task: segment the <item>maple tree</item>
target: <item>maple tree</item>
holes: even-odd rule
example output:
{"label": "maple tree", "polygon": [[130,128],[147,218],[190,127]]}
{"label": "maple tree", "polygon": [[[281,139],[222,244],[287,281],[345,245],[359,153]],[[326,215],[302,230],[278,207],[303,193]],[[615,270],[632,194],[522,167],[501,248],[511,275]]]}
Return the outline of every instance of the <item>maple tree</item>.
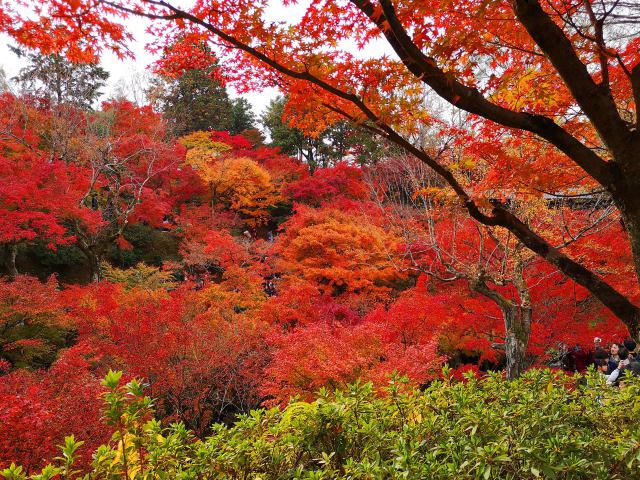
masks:
{"label": "maple tree", "polygon": [[[41,466],[43,460],[71,432],[90,443],[78,460],[85,469],[91,449],[111,431],[98,420],[98,379],[110,369],[121,369],[126,377],[143,377],[155,399],[156,415],[162,421],[182,420],[199,438],[209,435],[212,421],[232,422],[235,416],[263,404],[284,405],[292,394],[312,400],[320,387],[345,388],[351,381],[366,380],[382,395],[393,372],[407,377],[411,385],[425,385],[437,378],[445,360],[455,367],[454,377],[467,381],[463,373],[502,367],[502,352],[493,348],[505,338],[505,328],[498,304],[469,290],[470,279],[479,269],[478,250],[488,253],[486,285],[509,300],[514,292],[507,284],[516,262],[503,251],[516,248],[498,231],[481,230],[452,202],[450,193],[423,171],[395,184],[382,174],[398,159],[388,158],[372,169],[341,164],[309,174],[304,164],[264,146],[255,147],[246,138],[222,132],[196,132],[177,141],[165,139],[167,158],[177,159],[179,168],[163,170],[151,181],[156,191],[137,205],[128,219],[129,225],[167,233],[176,239],[179,258],[160,265],[131,264],[128,269],[101,262],[102,282],[86,285],[57,285],[53,279],[44,284],[33,278],[19,276],[15,281],[1,283],[5,323],[1,346],[0,375],[6,380],[0,391],[11,403],[0,411],[0,420],[17,440],[0,455],[3,466],[17,460],[31,469]],[[597,335],[608,341],[625,337],[621,323],[587,292],[530,253],[526,255],[525,279],[530,284],[531,320],[527,364],[545,365],[558,343],[586,345]],[[548,233],[558,239],[566,228],[580,238],[565,247],[623,291],[633,292],[631,253],[615,214],[602,223],[590,221],[589,210],[547,209],[544,203],[529,203]],[[280,229],[269,209],[268,224],[250,233],[231,203],[210,204],[210,189],[201,174],[217,162],[241,158],[267,174],[284,204],[297,203],[283,209]],[[105,228],[103,198],[98,198],[98,210],[84,202],[94,145],[73,145],[77,162],[52,163],[79,172],[76,189],[59,182],[76,195],[68,202],[97,220],[97,229]],[[445,284],[418,276],[418,270],[437,276],[454,266],[459,278]],[[75,413],[84,402],[93,421],[81,423]],[[563,212],[572,220],[548,229],[547,222]],[[576,234],[593,223],[602,227],[596,235]],[[435,263],[429,251],[448,256],[448,262]],[[134,122],[148,113],[130,106]],[[18,166],[27,163],[20,154],[7,157]],[[495,262],[509,258],[501,278]],[[50,158],[48,147],[44,141],[42,158]],[[30,172],[21,169],[19,175],[29,179]],[[126,166],[134,170],[139,167],[134,161]],[[471,168],[461,160],[458,169]],[[596,219],[606,212],[594,209]],[[430,238],[429,225],[438,233]],[[47,238],[37,231],[35,240]],[[477,248],[482,237],[485,250]]]}
{"label": "maple tree", "polygon": [[370,323],[350,325],[323,323],[314,323],[270,339],[276,348],[272,361],[266,369],[267,378],[260,390],[272,399],[270,403],[276,402],[285,403],[291,396],[300,395],[308,399],[321,387],[342,388],[358,379],[373,381],[379,386],[385,385],[393,372],[407,376],[419,385],[435,378],[444,358],[437,354],[437,344],[434,340],[413,344],[406,344],[392,341],[384,332],[384,326]]}
{"label": "maple tree", "polygon": [[358,293],[375,296],[383,296],[391,291],[393,284],[402,281],[402,276],[393,265],[393,258],[400,247],[400,238],[378,226],[371,223],[371,218],[367,216],[365,203],[361,205],[363,212],[359,210],[358,204],[351,206],[351,210],[347,210],[348,203],[341,210],[335,206],[326,206],[316,209],[299,204],[296,208],[295,214],[282,226],[283,230],[273,248],[279,253],[279,268],[289,275],[297,275],[320,286],[329,293]]}
{"label": "maple tree", "polygon": [[415,321],[421,333],[410,338],[402,333],[404,329],[400,324],[386,316],[384,307],[380,307],[377,313],[363,317],[349,305],[349,299],[343,296],[335,297],[313,282],[293,277],[287,277],[278,284],[278,294],[268,299],[257,313],[260,320],[271,326],[265,337],[270,350],[270,356],[264,370],[264,377],[259,388],[269,404],[285,404],[290,397],[299,395],[311,399],[320,387],[340,388],[359,379],[371,381],[380,389],[384,386],[393,372],[408,376],[414,384],[424,383],[436,377],[438,368],[446,358],[439,353],[438,331],[418,317]]}
{"label": "maple tree", "polygon": [[50,117],[45,110],[30,102],[22,102],[7,92],[0,99],[2,115],[0,123],[0,220],[3,232],[0,239],[6,250],[5,259],[9,275],[15,277],[18,273],[15,261],[19,244],[40,240],[53,249],[58,245],[74,243],[76,239],[67,229],[65,224],[70,221],[82,222],[93,227],[101,222],[95,213],[82,208],[80,204],[84,194],[83,190],[88,184],[82,169],[51,157],[47,149],[41,148],[42,139]]}
{"label": "maple tree", "polygon": [[312,176],[298,179],[287,186],[287,191],[295,202],[305,203],[316,207],[327,201],[343,198],[354,200],[367,200],[370,195],[369,187],[363,180],[363,173],[361,169],[350,166],[345,163],[339,163],[333,167],[314,170]]}
{"label": "maple tree", "polygon": [[[186,159],[187,164],[193,168],[196,173],[207,186],[209,191],[209,202],[212,209],[219,205],[238,214],[251,226],[259,225],[267,222],[269,215],[269,209],[275,206],[278,201],[278,193],[269,172],[252,159],[247,157],[235,156],[238,149],[227,143],[213,139],[210,133],[198,131],[181,138],[181,143],[188,148]],[[243,149],[252,150],[252,145],[244,139],[244,144],[240,143]],[[238,142],[238,137],[234,140],[228,140]]]}
{"label": "maple tree", "polygon": [[165,121],[149,107],[138,107],[127,101],[105,103],[103,111],[96,114],[78,140],[86,142],[82,154],[76,161],[86,168],[89,184],[84,196],[84,203],[100,213],[102,221],[97,227],[74,221],[71,229],[77,239],[77,245],[88,258],[93,282],[99,278],[100,262],[107,248],[116,240],[123,249],[131,248],[122,235],[131,221],[144,222],[153,226],[161,225],[165,217],[171,210],[172,201],[159,186],[166,179],[163,175],[176,170],[185,151],[167,137]]}
{"label": "maple tree", "polygon": [[[101,421],[101,406],[99,395],[101,391],[100,380],[94,369],[94,361],[90,350],[73,349],[64,352],[54,365],[46,373],[17,370],[3,376],[0,388],[0,395],[3,399],[0,409],[0,434],[0,465],[17,460],[30,470],[41,466],[45,457],[56,454],[65,437],[71,431],[83,438],[89,448],[95,448],[110,437],[109,430],[104,428]],[[79,453],[79,464],[88,465],[91,459],[90,450],[84,450]]]}
{"label": "maple tree", "polygon": [[[532,290],[547,285],[547,278],[555,273],[539,263],[539,259],[509,232],[482,225],[467,216],[451,198],[450,193],[443,189],[433,174],[420,163],[407,159],[389,158],[378,165],[370,180],[382,213],[403,235],[406,250],[403,256],[409,261],[403,267],[410,271],[424,273],[442,283],[463,281],[471,291],[481,294],[497,306],[504,321],[504,344],[496,345],[505,350],[507,378],[516,378],[528,365],[526,357],[536,305],[532,302]],[[565,221],[565,206],[548,209],[545,203],[531,199],[526,205],[514,205],[510,208],[538,230],[543,232],[561,248],[574,248],[590,236],[613,228],[617,223],[611,208],[597,208],[568,215],[569,221]],[[551,302],[553,297],[548,295],[547,301]]]}
{"label": "maple tree", "polygon": [[46,367],[52,363],[59,349],[70,345],[73,323],[64,310],[64,304],[59,300],[57,281],[52,277],[44,284],[34,277],[18,276],[12,281],[0,280],[0,361],[3,365],[3,373],[18,368],[31,368]]}

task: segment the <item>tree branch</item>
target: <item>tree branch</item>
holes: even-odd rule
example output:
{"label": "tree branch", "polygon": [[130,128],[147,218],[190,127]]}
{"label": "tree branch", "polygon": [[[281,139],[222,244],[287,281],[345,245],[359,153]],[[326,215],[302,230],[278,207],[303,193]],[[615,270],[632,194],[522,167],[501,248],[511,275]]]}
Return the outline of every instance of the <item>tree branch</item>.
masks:
{"label": "tree branch", "polygon": [[573,160],[586,172],[604,185],[610,185],[612,177],[607,164],[604,160],[548,117],[510,110],[495,104],[486,99],[477,89],[466,86],[438,67],[434,59],[426,56],[414,43],[398,19],[390,0],[380,0],[384,14],[377,14],[372,3],[368,0],[351,0],[372,22],[376,24],[408,70],[430,87],[441,97],[451,104],[470,113],[476,114],[503,126],[527,131],[535,134],[551,143]]}
{"label": "tree branch", "polygon": [[621,118],[607,85],[602,88],[598,86],[589,73],[584,63],[579,59],[571,43],[562,30],[541,7],[538,0],[513,0],[513,9],[518,19],[541,50],[546,54],[579,105],[610,149],[616,153],[623,152],[627,143],[629,132],[627,125]]}

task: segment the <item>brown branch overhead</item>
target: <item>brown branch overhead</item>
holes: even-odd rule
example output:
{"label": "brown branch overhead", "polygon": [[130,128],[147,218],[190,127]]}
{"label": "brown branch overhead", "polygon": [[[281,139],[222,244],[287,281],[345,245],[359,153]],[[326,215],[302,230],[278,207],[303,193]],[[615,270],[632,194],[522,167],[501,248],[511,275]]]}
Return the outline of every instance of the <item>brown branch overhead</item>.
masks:
{"label": "brown branch overhead", "polygon": [[430,87],[441,97],[456,107],[471,113],[479,115],[503,126],[527,131],[535,134],[548,141],[572,159],[586,172],[604,185],[609,185],[613,179],[607,163],[593,151],[574,137],[548,117],[510,110],[489,101],[475,88],[466,86],[438,67],[434,59],[427,56],[417,47],[401,24],[390,1],[380,0],[382,14],[375,12],[373,4],[368,0],[351,0],[370,20],[376,24],[408,70]]}
{"label": "brown branch overhead", "polygon": [[[637,330],[640,310],[623,295],[594,273],[554,248],[545,240],[520,220],[501,206],[494,207],[491,215],[486,215],[472,199],[450,170],[440,164],[423,150],[416,147],[390,127],[380,120],[375,114],[357,95],[343,91],[306,71],[300,72],[287,67],[200,18],[179,9],[163,1],[153,1],[152,4],[164,6],[179,17],[201,26],[236,48],[245,52],[286,76],[307,81],[321,88],[327,92],[349,102],[355,106],[391,141],[405,149],[427,165],[443,178],[454,191],[472,218],[485,225],[502,227],[512,232],[523,244],[555,266],[567,276],[586,288],[592,293],[633,331]],[[580,146],[590,151],[549,119],[541,117],[547,122],[556,127]],[[509,115],[524,116],[531,119],[535,116],[505,110]],[[604,162],[596,156],[590,162]],[[492,108],[501,108],[483,99]],[[135,14],[145,16],[144,12]],[[469,89],[459,83],[462,88]]]}
{"label": "brown branch overhead", "polygon": [[554,247],[513,214],[501,206],[494,207],[490,216],[483,213],[478,206],[469,196],[450,171],[431,158],[427,153],[416,147],[389,127],[383,124],[378,119],[377,124],[385,133],[387,138],[411,153],[434,170],[451,186],[463,203],[472,218],[485,225],[502,227],[510,231],[528,248],[552,264],[562,272],[592,293],[617,316],[624,321],[632,332],[638,328],[638,320],[640,313],[640,309],[627,298],[598,276]]}
{"label": "brown branch overhead", "polygon": [[495,225],[502,226],[510,231],[528,248],[555,266],[568,277],[584,287],[592,293],[619,318],[625,323],[631,332],[635,332],[639,325],[640,309],[628,299],[605,281],[588,269],[573,260],[552,246],[511,213],[502,207],[497,207],[492,211]]}
{"label": "brown branch overhead", "polygon": [[607,88],[598,86],[589,73],[586,66],[578,57],[570,41],[561,29],[542,8],[537,0],[512,0],[513,8],[518,19],[541,50],[545,53],[579,105],[610,149],[615,153],[626,153],[623,146],[628,144],[629,131],[626,124],[620,116],[612,96]]}

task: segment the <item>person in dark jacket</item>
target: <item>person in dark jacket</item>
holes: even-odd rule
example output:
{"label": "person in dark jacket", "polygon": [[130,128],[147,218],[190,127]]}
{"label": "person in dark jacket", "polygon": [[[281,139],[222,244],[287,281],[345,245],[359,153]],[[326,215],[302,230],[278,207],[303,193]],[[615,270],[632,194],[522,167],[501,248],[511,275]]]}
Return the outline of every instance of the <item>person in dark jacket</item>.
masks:
{"label": "person in dark jacket", "polygon": [[577,344],[570,353],[572,359],[575,366],[575,371],[579,373],[584,373],[590,365],[594,364],[594,352],[591,350],[584,349],[581,345]]}

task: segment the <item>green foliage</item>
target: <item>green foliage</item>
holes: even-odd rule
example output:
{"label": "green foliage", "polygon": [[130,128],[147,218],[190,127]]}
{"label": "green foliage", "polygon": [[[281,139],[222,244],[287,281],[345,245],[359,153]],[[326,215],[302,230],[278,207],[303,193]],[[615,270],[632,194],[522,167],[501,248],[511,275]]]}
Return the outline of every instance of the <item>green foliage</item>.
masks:
{"label": "green foliage", "polygon": [[[345,391],[331,393],[322,390],[314,403],[293,401],[284,409],[259,410],[240,418],[234,426],[215,425],[211,437],[199,441],[180,423],[164,427],[151,417],[152,401],[144,395],[141,383],[134,380],[121,387],[119,373],[110,371],[104,381],[107,422],[116,430],[110,443],[102,446],[94,453],[93,469],[86,478],[269,479],[453,479],[610,479],[637,478],[640,473],[640,379],[627,379],[619,390],[604,386],[601,376],[590,373],[583,385],[561,373],[533,369],[516,381],[506,382],[498,373],[480,381],[470,375],[462,382],[452,382],[445,371],[445,381],[435,381],[423,392],[408,389],[404,381],[393,378],[383,397],[376,395],[371,384],[354,384]],[[76,478],[72,471],[73,457],[80,444],[68,436],[57,466],[48,466],[40,475],[28,478],[50,478],[50,472],[59,472],[66,478]],[[5,479],[27,479],[21,468],[13,465],[1,473]]]}
{"label": "green foliage", "polygon": [[53,250],[42,242],[36,241],[32,243],[20,245],[18,249],[18,255],[17,262],[19,271],[28,274],[36,276],[42,280],[44,280],[54,274],[58,277],[61,283],[80,283],[86,280],[87,275],[86,270],[86,257],[76,245],[62,245]]}
{"label": "green foliage", "polygon": [[72,330],[53,325],[24,321],[14,317],[12,326],[0,328],[0,354],[5,358],[16,368],[38,369],[49,367],[57,357],[57,353],[61,348],[68,347],[76,337]]}
{"label": "green foliage", "polygon": [[101,274],[104,279],[116,283],[123,283],[128,289],[135,288],[144,288],[154,290],[162,288],[169,289],[175,287],[175,283],[172,272],[168,271],[164,271],[159,268],[140,263],[133,267],[126,269],[122,269],[114,267],[104,261],[101,265]]}
{"label": "green foliage", "polygon": [[120,266],[125,267],[133,266],[140,262],[158,266],[167,260],[172,261],[178,261],[180,258],[178,253],[179,245],[178,238],[170,232],[164,231],[139,223],[126,226],[123,237],[134,247],[130,250],[123,250],[113,245],[107,253],[109,259]]}
{"label": "green foliage", "polygon": [[261,117],[261,121],[267,129],[271,138],[271,145],[275,147],[280,147],[282,153],[296,156],[305,145],[305,136],[301,131],[291,127],[284,122],[283,117],[286,100],[283,96],[270,101],[266,110]]}
{"label": "green foliage", "polygon": [[266,110],[261,117],[262,122],[268,131],[271,138],[271,146],[280,148],[283,153],[296,156],[304,160],[309,166],[311,170],[321,167],[325,168],[336,162],[343,160],[347,156],[351,156],[361,165],[376,163],[381,157],[384,151],[380,139],[376,139],[369,133],[346,122],[339,122],[323,131],[317,138],[308,137],[300,130],[287,124],[284,118],[287,99],[281,96],[270,102]]}
{"label": "green foliage", "polygon": [[232,135],[236,135],[247,130],[255,129],[256,125],[256,121],[255,116],[251,109],[251,104],[244,98],[231,99],[232,109],[232,124],[229,131]]}

